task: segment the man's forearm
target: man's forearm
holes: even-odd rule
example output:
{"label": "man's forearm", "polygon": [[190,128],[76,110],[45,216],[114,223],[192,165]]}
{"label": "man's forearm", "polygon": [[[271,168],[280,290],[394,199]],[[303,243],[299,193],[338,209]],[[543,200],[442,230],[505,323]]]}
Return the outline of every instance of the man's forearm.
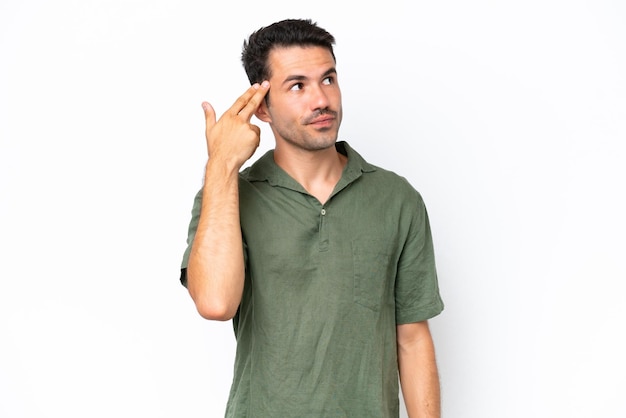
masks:
{"label": "man's forearm", "polygon": [[200,314],[207,319],[228,320],[236,313],[243,289],[244,271],[243,250],[239,217],[238,174],[235,168],[229,170],[222,164],[213,164],[209,161],[206,174],[201,213],[189,260],[188,271],[188,288]]}
{"label": "man's forearm", "polygon": [[441,418],[440,384],[434,346],[427,323],[419,323],[402,325],[398,326],[398,358],[400,378],[403,396],[409,418]]}

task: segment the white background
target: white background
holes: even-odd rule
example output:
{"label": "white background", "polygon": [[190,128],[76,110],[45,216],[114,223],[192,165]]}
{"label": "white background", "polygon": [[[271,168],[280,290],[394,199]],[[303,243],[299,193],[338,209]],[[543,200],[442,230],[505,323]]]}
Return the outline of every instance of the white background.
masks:
{"label": "white background", "polygon": [[[405,175],[425,197],[431,219],[445,311],[430,322],[437,344],[445,418],[626,417],[626,343],[624,339],[624,303],[626,215],[626,5],[620,1],[399,1],[338,3],[281,1],[239,2],[136,0],[0,0],[0,417],[221,417],[229,388],[234,346],[231,324],[202,321],[177,278],[193,196],[200,186],[205,158],[203,100],[211,101],[220,115],[248,85],[239,58],[242,40],[254,29],[286,17],[310,17],[336,36],[339,77],[346,111],[339,139],[348,140],[367,160]],[[262,145],[255,158],[274,144],[269,130],[263,126]]]}

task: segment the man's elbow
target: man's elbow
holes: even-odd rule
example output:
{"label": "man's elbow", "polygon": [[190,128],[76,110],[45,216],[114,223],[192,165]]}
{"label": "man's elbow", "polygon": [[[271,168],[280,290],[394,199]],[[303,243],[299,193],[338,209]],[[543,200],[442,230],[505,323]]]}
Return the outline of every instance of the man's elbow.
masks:
{"label": "man's elbow", "polygon": [[[233,318],[236,314],[238,310],[243,290],[243,277],[239,280],[231,280],[217,279],[210,280],[207,277],[199,275],[192,270],[186,270],[187,287],[188,291],[193,301],[200,316],[208,320],[227,321]],[[237,285],[241,282],[241,286]]]}
{"label": "man's elbow", "polygon": [[215,300],[209,300],[206,298],[194,298],[192,295],[196,308],[201,317],[208,320],[227,321],[233,318],[237,312],[238,306],[233,306],[223,301]]}

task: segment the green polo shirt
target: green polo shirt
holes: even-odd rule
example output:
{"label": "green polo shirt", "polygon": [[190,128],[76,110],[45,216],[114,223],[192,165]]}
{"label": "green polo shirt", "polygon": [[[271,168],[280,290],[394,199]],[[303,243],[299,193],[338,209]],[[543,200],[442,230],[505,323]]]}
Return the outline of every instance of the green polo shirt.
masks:
{"label": "green polo shirt", "polygon": [[[233,322],[237,343],[234,375],[225,417],[321,417],[395,418],[399,416],[399,395],[396,344],[396,325],[427,320],[444,310],[438,287],[433,248],[427,213],[422,197],[403,177],[368,163],[345,142],[337,142],[337,150],[349,158],[342,177],[327,202],[322,204],[275,164],[271,150],[240,174],[240,215],[246,265],[245,287],[239,310]],[[200,190],[194,202],[186,252],[183,258],[181,279],[185,285],[185,270],[199,215],[202,195]]]}

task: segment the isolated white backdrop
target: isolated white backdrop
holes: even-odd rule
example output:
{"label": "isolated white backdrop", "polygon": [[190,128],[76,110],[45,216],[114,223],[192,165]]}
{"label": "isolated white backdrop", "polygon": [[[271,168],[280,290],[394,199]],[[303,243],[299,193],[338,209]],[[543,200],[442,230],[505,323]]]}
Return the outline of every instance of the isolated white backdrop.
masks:
{"label": "isolated white backdrop", "polygon": [[[431,322],[441,370],[444,416],[449,418],[626,417],[626,377],[623,282],[625,278],[626,7],[622,1],[479,1],[316,3],[286,1],[236,2],[133,0],[0,0],[0,417],[220,417],[227,395],[235,343],[230,324],[203,321],[177,280],[193,195],[200,187],[205,156],[201,101],[210,100],[221,114],[248,85],[238,58],[243,38],[258,27],[286,17],[310,17],[334,34],[345,110],[340,137],[349,141],[370,161],[405,175],[424,196],[431,218],[445,311]],[[255,158],[272,145],[271,133],[263,126],[262,145]]]}

